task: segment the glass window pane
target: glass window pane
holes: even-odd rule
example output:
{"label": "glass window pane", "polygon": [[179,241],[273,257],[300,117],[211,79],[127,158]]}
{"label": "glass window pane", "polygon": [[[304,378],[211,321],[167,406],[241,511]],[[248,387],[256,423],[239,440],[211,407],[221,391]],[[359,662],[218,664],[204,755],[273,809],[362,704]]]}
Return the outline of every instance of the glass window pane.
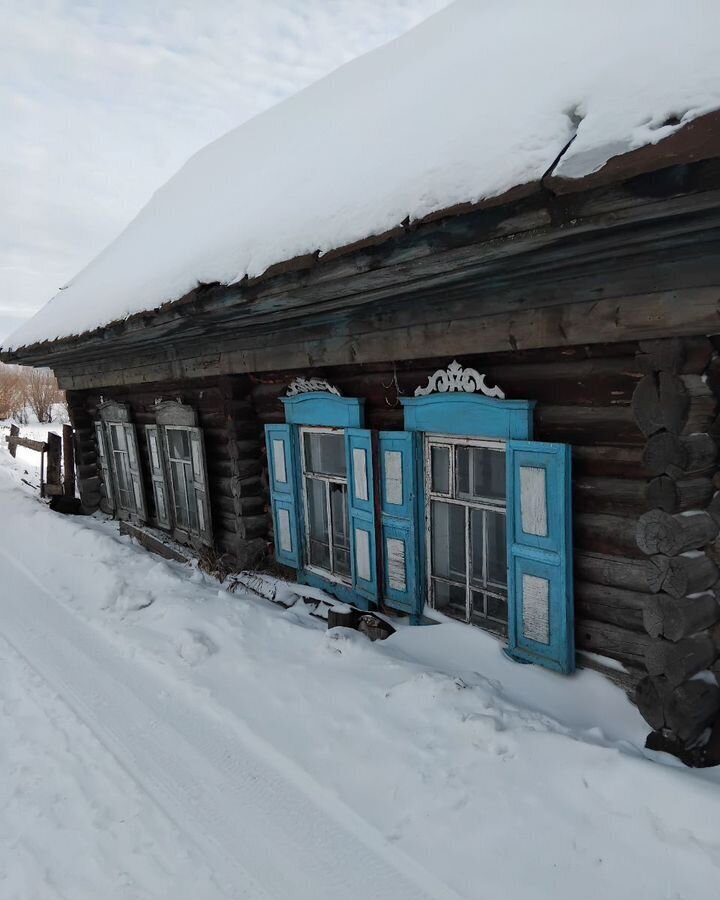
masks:
{"label": "glass window pane", "polygon": [[127,447],[125,434],[122,425],[111,425],[111,433],[112,445],[114,450],[125,451]]}
{"label": "glass window pane", "polygon": [[456,495],[468,496],[470,492],[470,448],[459,446],[456,449]]}
{"label": "glass window pane", "polygon": [[346,476],[346,462],[344,433],[325,433],[305,432],[304,437],[305,470],[320,474]]}
{"label": "glass window pane", "polygon": [[466,590],[464,585],[447,584],[439,581],[433,580],[433,604],[435,608],[447,615],[468,622],[467,607]]}
{"label": "glass window pane", "polygon": [[183,465],[183,472],[185,480],[185,486],[187,494],[188,520],[190,529],[198,532],[197,500],[194,489],[194,483],[192,469],[191,465]]}
{"label": "glass window pane", "polygon": [[431,491],[439,493],[446,494],[450,494],[450,452],[449,447],[431,446]]}
{"label": "glass window pane", "polygon": [[433,501],[431,510],[432,570],[433,574],[453,580],[465,581],[466,576],[465,535],[465,507],[438,501]]}
{"label": "glass window pane", "polygon": [[471,591],[472,611],[472,618],[486,618],[486,602],[490,599],[484,592],[476,591]]}
{"label": "glass window pane", "polygon": [[182,463],[173,460],[170,465],[173,494],[173,500],[177,524],[181,527],[189,528],[189,513],[185,491],[185,482],[184,467]]}
{"label": "glass window pane", "polygon": [[497,512],[487,511],[486,516],[487,540],[487,564],[488,568],[487,575],[488,581],[505,586],[507,582],[506,526],[506,515]]}
{"label": "glass window pane", "polygon": [[337,546],[345,549],[349,549],[346,485],[334,483],[329,484],[334,543]]}
{"label": "glass window pane", "polygon": [[472,448],[473,496],[494,499],[504,499],[506,491],[505,484],[505,454],[501,451],[484,448]]}
{"label": "glass window pane", "polygon": [[487,594],[487,614],[488,618],[504,623],[508,622],[508,606],[506,597],[496,597]]}
{"label": "glass window pane", "polygon": [[471,561],[470,572],[471,582],[482,586],[485,582],[484,564],[485,560],[484,539],[484,520],[485,514],[484,510],[470,509],[471,547]]}
{"label": "glass window pane", "polygon": [[326,502],[326,487],[324,482],[309,478],[305,480],[307,497],[309,534],[309,551],[310,563],[330,571],[330,560],[329,537]]}
{"label": "glass window pane", "polygon": [[190,446],[189,437],[187,431],[180,429],[175,429],[169,428],[167,431],[168,444],[170,456],[175,459],[190,461]]}

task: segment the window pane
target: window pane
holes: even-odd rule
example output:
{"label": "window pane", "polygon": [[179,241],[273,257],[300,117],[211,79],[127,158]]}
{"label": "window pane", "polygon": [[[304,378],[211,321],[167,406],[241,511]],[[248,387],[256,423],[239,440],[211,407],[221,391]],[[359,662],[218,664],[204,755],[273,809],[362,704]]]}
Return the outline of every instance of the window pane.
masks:
{"label": "window pane", "polygon": [[330,561],[329,538],[326,503],[326,488],[324,482],[309,478],[305,480],[307,496],[309,535],[309,551],[310,563],[325,569],[330,570]]}
{"label": "window pane", "polygon": [[447,615],[464,621],[468,621],[467,609],[466,590],[464,586],[456,585],[433,580],[433,604],[435,608]]}
{"label": "window pane", "polygon": [[334,542],[336,546],[346,549],[349,549],[346,486],[345,484],[329,483]]}
{"label": "window pane", "polygon": [[346,476],[345,440],[343,433],[323,433],[305,432],[304,439],[305,467],[307,471],[320,474]]}
{"label": "window pane", "polygon": [[488,581],[505,586],[507,582],[506,526],[506,519],[505,515],[487,510],[486,514],[487,542],[487,562],[488,568],[487,575]]}
{"label": "window pane", "polygon": [[122,425],[111,425],[111,433],[112,445],[114,450],[125,451],[127,447],[125,434]]}
{"label": "window pane", "polygon": [[465,552],[465,507],[433,500],[432,505],[432,573],[451,580],[459,580],[464,583],[466,577]]}
{"label": "window pane", "polygon": [[505,456],[503,452],[486,448],[472,448],[473,496],[494,499],[504,499],[506,491],[505,486]]}
{"label": "window pane", "polygon": [[470,448],[459,446],[456,450],[456,491],[457,495],[469,496],[470,491]]}
{"label": "window pane", "polygon": [[487,594],[487,614],[488,618],[504,623],[508,622],[508,606],[506,597],[495,597]]}
{"label": "window pane", "polygon": [[177,459],[190,461],[190,446],[189,437],[187,431],[180,429],[172,429],[168,428],[167,433],[168,443],[170,456]]}
{"label": "window pane", "polygon": [[336,574],[345,575],[350,575],[349,532],[347,510],[347,487],[343,484],[329,483],[334,545],[333,550],[334,570]]}
{"label": "window pane", "polygon": [[173,500],[177,524],[181,527],[188,528],[190,524],[190,520],[187,499],[185,492],[185,480],[184,467],[182,463],[173,460],[170,465],[173,494]]}
{"label": "window pane", "polygon": [[185,480],[185,485],[187,500],[189,526],[191,530],[198,531],[197,501],[194,489],[194,481],[191,465],[182,464],[183,472]]}
{"label": "window pane", "polygon": [[470,513],[471,541],[471,561],[470,576],[473,583],[481,585],[485,583],[484,563],[485,559],[484,540],[484,523],[485,511],[471,508]]}
{"label": "window pane", "polygon": [[443,447],[431,446],[431,491],[439,493],[446,494],[450,494],[450,452],[448,447]]}

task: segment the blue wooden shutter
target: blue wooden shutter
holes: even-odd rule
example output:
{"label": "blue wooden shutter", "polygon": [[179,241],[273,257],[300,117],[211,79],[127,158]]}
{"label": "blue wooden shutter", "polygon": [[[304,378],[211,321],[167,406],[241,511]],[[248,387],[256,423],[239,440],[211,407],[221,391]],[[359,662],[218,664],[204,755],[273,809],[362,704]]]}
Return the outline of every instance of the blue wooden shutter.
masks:
{"label": "blue wooden shutter", "polygon": [[379,449],[381,493],[381,523],[383,570],[383,599],[387,605],[413,615],[421,615],[424,603],[420,595],[417,527],[418,503],[417,447],[420,437],[417,433],[393,431],[379,433]]}
{"label": "blue wooden shutter", "polygon": [[535,663],[566,674],[575,669],[570,470],[571,458],[569,445],[510,440],[507,445],[507,511],[509,626],[508,654],[517,660]]}
{"label": "blue wooden shutter", "polygon": [[354,590],[366,599],[376,600],[378,595],[376,549],[373,468],[371,431],[349,427],[346,431],[346,441],[348,484],[348,505],[350,536],[352,580]]}
{"label": "blue wooden shutter", "polygon": [[299,541],[297,488],[291,424],[265,425],[270,489],[275,542],[275,557],[279,563],[298,569],[301,564],[301,557]]}

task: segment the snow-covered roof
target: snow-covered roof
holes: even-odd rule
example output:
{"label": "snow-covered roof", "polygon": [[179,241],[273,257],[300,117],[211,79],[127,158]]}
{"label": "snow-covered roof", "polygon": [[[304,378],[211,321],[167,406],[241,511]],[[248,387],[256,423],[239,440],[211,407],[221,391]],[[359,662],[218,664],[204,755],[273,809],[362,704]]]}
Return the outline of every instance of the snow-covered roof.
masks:
{"label": "snow-covered roof", "polygon": [[477,202],[542,178],[577,129],[576,137],[553,174],[578,179],[601,168],[612,157],[661,140],[699,116],[720,108],[720,3],[713,0],[458,0],[397,40],[355,60],[201,150],[156,194],[119,237],[6,342],[11,349],[78,334],[177,299],[201,282],[233,283],[294,257],[339,248],[460,203]]}

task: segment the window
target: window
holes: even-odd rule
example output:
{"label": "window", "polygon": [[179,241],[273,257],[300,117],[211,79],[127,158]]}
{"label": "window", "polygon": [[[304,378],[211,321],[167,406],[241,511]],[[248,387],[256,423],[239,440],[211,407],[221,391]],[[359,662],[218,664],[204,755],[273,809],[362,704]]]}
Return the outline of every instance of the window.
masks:
{"label": "window", "polygon": [[195,545],[199,543],[212,544],[212,532],[207,489],[208,483],[202,430],[197,427],[197,415],[194,409],[177,401],[162,401],[155,405],[156,424],[146,426],[145,432],[155,505],[155,520],[158,527],[170,530],[178,540]]}
{"label": "window", "polygon": [[345,432],[340,429],[314,428],[301,428],[301,435],[307,559],[309,566],[337,579],[349,582],[351,573],[348,504],[348,489]]}
{"label": "window", "polygon": [[429,435],[426,439],[425,467],[428,504],[428,576],[430,605],[454,618],[482,625],[490,630],[505,632],[508,619],[507,592],[505,448],[504,442],[475,440]]}
{"label": "window", "polygon": [[194,532],[198,532],[198,512],[199,508],[194,489],[193,463],[191,451],[191,443],[189,429],[177,427],[166,427],[167,453],[172,491],[171,493],[176,525]]}
{"label": "window", "polygon": [[108,401],[99,406],[100,420],[95,423],[98,458],[105,494],[105,509],[121,518],[144,522],[146,517],[144,488],[140,469],[136,430],[129,420],[129,407],[125,404]]}
{"label": "window", "polygon": [[112,467],[115,473],[118,506],[130,512],[135,512],[136,508],[130,472],[128,444],[124,430],[125,425],[114,423],[108,423],[107,427],[110,435],[110,439],[112,462]]}

